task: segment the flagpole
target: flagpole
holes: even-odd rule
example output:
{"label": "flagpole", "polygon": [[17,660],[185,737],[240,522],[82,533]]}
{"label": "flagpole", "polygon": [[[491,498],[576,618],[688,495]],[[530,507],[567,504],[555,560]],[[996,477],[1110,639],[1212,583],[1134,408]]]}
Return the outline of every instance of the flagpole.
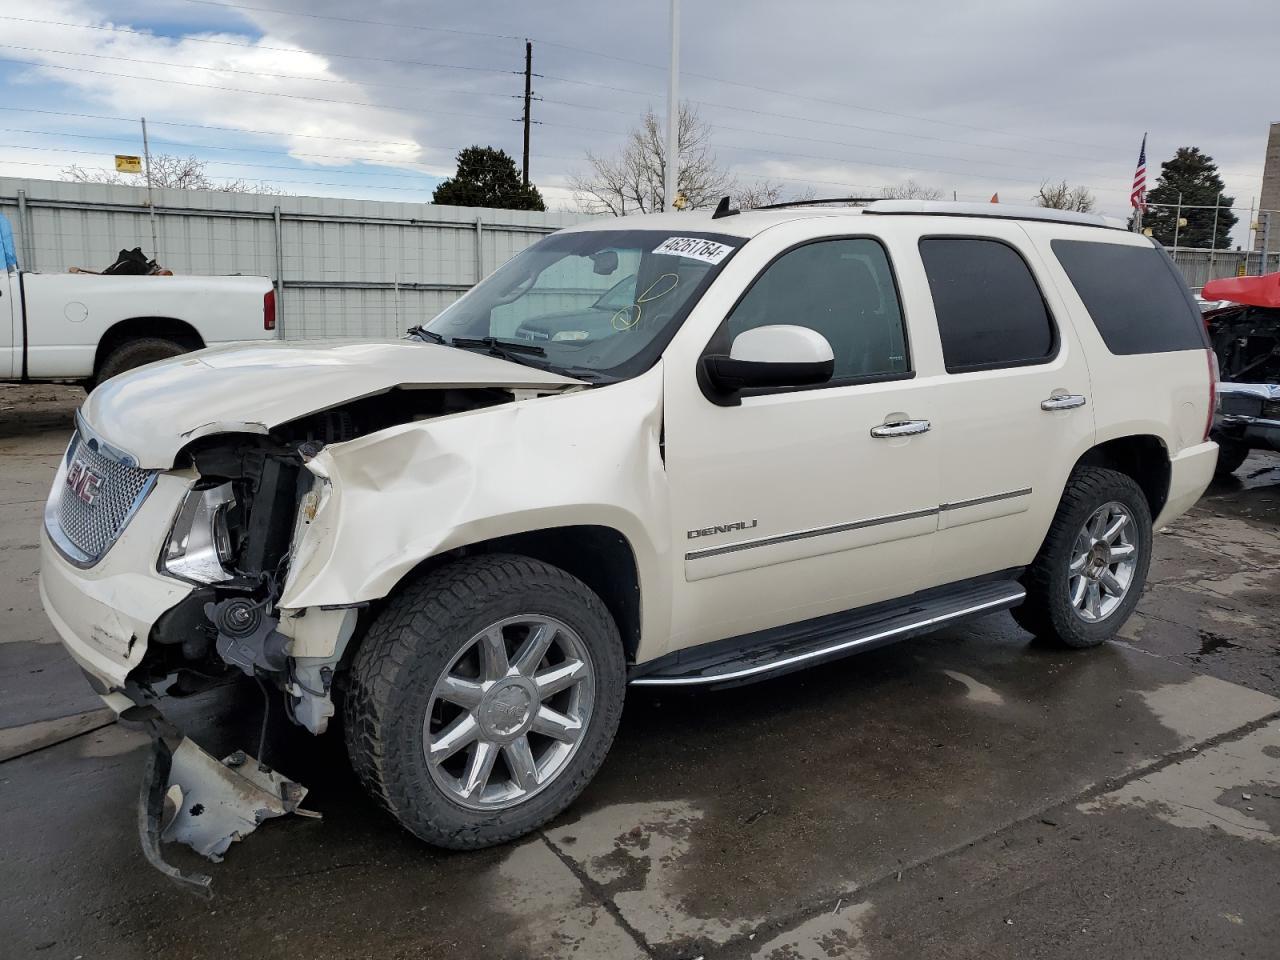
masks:
{"label": "flagpole", "polygon": [[1135,188],[1139,173],[1142,173],[1142,188],[1140,194],[1137,189],[1131,191],[1131,204],[1134,209],[1134,232],[1143,233],[1143,222],[1146,203],[1145,198],[1145,174],[1146,162],[1145,149],[1148,132],[1144,132],[1140,150],[1138,165],[1135,174]]}

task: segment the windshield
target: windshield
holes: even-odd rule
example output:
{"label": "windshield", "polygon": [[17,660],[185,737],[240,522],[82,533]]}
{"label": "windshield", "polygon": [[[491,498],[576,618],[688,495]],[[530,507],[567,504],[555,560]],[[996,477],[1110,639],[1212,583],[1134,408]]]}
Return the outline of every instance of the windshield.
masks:
{"label": "windshield", "polygon": [[744,240],[736,237],[692,232],[675,236],[666,230],[574,231],[552,235],[521,252],[425,326],[429,338],[475,342],[492,337],[498,350],[504,342],[520,344],[525,350],[508,354],[512,360],[602,379],[633,377],[652,365],[710,282]]}

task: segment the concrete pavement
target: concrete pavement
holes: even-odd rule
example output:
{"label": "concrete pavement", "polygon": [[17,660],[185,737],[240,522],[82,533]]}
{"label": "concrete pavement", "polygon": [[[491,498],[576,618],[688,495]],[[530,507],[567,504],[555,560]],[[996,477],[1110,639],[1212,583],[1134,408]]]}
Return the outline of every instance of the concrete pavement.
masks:
{"label": "concrete pavement", "polygon": [[[46,958],[241,957],[766,958],[880,957],[1273,956],[1280,923],[1280,634],[1274,607],[1280,592],[1280,460],[1254,460],[1243,483],[1218,484],[1195,512],[1158,539],[1151,589],[1119,642],[1084,653],[1043,649],[1002,614],[810,672],[721,693],[632,692],[615,749],[596,781],[568,813],[520,845],[464,854],[434,851],[406,835],[368,801],[350,775],[338,737],[315,739],[275,723],[268,755],[292,757],[282,772],[312,787],[307,802],[325,821],[286,818],[267,823],[213,867],[215,898],[197,901],[149,869],[138,850],[133,813],[146,738],[112,725],[0,763],[1,956]],[[0,655],[1,731],[17,716],[48,720],[98,706],[67,668],[34,599],[32,537],[67,415],[33,410],[52,419],[35,431],[0,427],[1,565],[17,574],[0,597]],[[216,751],[255,742],[261,695],[251,686],[215,691],[177,704],[172,712],[195,738]],[[200,870],[210,865],[172,849],[172,859]]]}

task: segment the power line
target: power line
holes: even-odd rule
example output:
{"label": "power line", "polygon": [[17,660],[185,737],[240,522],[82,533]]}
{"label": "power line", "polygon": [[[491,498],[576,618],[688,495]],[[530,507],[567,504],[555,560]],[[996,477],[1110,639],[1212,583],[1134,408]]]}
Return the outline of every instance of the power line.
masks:
{"label": "power line", "polygon": [[[353,101],[268,91],[254,90],[168,78],[139,76],[60,64],[52,64],[13,58],[0,57],[0,62],[15,63],[40,68],[79,72],[122,79],[180,85],[197,88],[338,105],[355,106],[409,113],[421,116],[423,112],[421,107],[408,107],[363,101]],[[589,132],[604,133],[617,136],[624,135],[621,131],[544,121],[548,125]],[[493,117],[489,115],[433,109],[433,115],[456,116],[493,121]]]}
{"label": "power line", "polygon": [[[277,137],[284,136],[375,145],[421,147],[416,141],[376,141],[363,138],[340,137],[332,135],[310,134],[284,129],[265,131],[243,128],[172,121],[150,120],[150,124]],[[73,118],[136,123],[138,118],[134,117],[123,117],[22,107],[0,106],[0,111],[6,111]]]}
{"label": "power line", "polygon": [[[1075,147],[1088,146],[1109,151],[1114,148],[1105,145],[1085,143],[1080,141],[1030,135],[955,121],[944,120],[827,98],[815,97],[692,71],[681,71],[683,75],[760,92],[916,121],[969,129],[1016,138],[1059,143]],[[518,40],[525,39],[513,35],[460,30],[403,22],[375,20],[226,2],[222,0],[186,0],[188,2],[231,9],[273,13],[289,16],[431,32],[444,32],[504,40]],[[653,69],[665,70],[666,66],[607,53],[537,37],[531,37],[537,42],[585,54]]]}
{"label": "power line", "polygon": [[[495,68],[404,59],[372,57],[345,53],[288,47],[270,46],[252,42],[243,42],[191,36],[182,36],[179,43],[198,43],[265,51],[297,54],[301,53],[330,58],[356,60],[378,63],[480,72],[505,75],[516,71]],[[150,32],[115,25],[89,24],[0,15],[0,20],[127,34],[151,40],[169,39]]]}
{"label": "power line", "polygon": [[[1114,163],[1076,154],[1064,154],[1025,148],[978,143],[926,134],[872,127],[824,118],[812,118],[797,114],[768,111],[705,100],[691,98],[690,102],[703,106],[740,112],[761,116],[829,126],[834,126],[891,136],[969,146],[979,149],[993,149],[1065,159],[1072,159],[1094,162]],[[307,50],[196,37],[184,37],[181,42],[194,42],[286,53],[300,53],[321,56],[418,67],[467,70],[506,75],[520,73],[515,71],[425,61],[361,56],[330,51]],[[56,26],[124,33],[157,40],[155,35],[148,32],[116,26],[84,24],[7,16],[0,16],[0,20],[6,20]],[[595,81],[583,80],[547,74],[534,74],[541,79],[648,97],[654,96],[654,92],[634,89]],[[295,75],[265,74],[231,68],[201,67],[195,69],[287,79],[307,80],[365,85],[364,81],[349,81],[335,78],[299,77]],[[189,65],[109,55],[50,50],[46,52],[77,56],[85,56],[184,68]],[[578,109],[585,109],[631,116],[632,111],[549,98],[544,98],[546,103]],[[446,92],[475,96],[503,97],[509,95],[493,94],[476,91],[451,90]],[[985,130],[1009,136],[1021,135],[970,125],[961,125],[977,130]],[[947,121],[933,121],[928,118],[916,118],[910,114],[888,114],[927,122],[950,123]],[[417,89],[369,81],[367,85],[391,87],[397,89]],[[860,106],[833,101],[818,100],[824,103],[847,106],[853,109],[865,109]],[[779,91],[772,91],[782,95],[795,97],[799,99],[814,99]],[[20,47],[16,45],[1,45],[17,49],[40,50],[45,48]],[[471,33],[476,35],[489,36],[507,39],[507,35]],[[607,56],[594,51],[581,51],[601,56]],[[37,63],[31,64],[37,66],[57,66]],[[837,144],[841,141],[824,141]],[[728,80],[720,82],[736,83]],[[615,133],[615,131],[598,131]],[[578,50],[582,48],[569,47]]]}
{"label": "power line", "polygon": [[[358,86],[376,86],[419,93],[420,88],[388,83],[353,81],[337,78],[308,77],[291,74],[266,73],[235,68],[210,67],[139,58],[32,47],[0,43],[0,48],[12,49],[61,55],[78,56],[183,69],[195,69],[212,72],[256,77],[314,82],[337,83]],[[827,138],[816,138],[771,131],[764,131],[720,125],[720,129],[801,141],[851,147],[879,152],[885,152],[972,164],[983,163],[992,166],[1029,170],[1034,168],[1000,161],[934,154],[868,144],[859,144]],[[432,91],[467,96],[477,96],[502,99],[517,99],[517,96],[474,91],[446,90]],[[618,113],[625,113],[614,108],[571,103],[544,98],[545,102],[581,109],[590,109]],[[809,121],[805,118],[719,104],[712,105],[729,109],[738,109],[751,114]],[[832,121],[832,125],[891,134],[895,132]],[[958,143],[990,150],[991,146],[930,137],[928,139]],[[1089,161],[1085,157],[1074,158]]]}
{"label": "power line", "polygon": [[[403,112],[421,113],[419,109],[386,104],[342,100],[271,91],[263,91],[155,77],[146,77],[115,73],[61,64],[52,64],[9,58],[0,58],[0,62],[15,62],[41,67],[132,79],[146,82],[175,83],[207,89],[216,89],[253,95],[277,97],[341,105],[365,106]],[[872,145],[858,144],[824,138],[812,138],[769,131],[722,126],[721,129],[761,136],[773,136],[789,139],[842,146],[881,152],[887,152],[971,164],[980,164],[1029,170],[1033,168],[1003,162],[925,153]],[[589,132],[623,135],[622,131],[549,121],[540,121],[546,125]],[[90,55],[141,63],[180,68],[184,65],[133,58]],[[486,115],[456,111],[435,110],[433,113],[487,120],[494,119]],[[772,151],[738,146],[735,148],[825,160],[831,160],[836,158]],[[892,164],[877,164],[858,161],[867,165],[903,169],[926,169]],[[255,75],[250,72],[229,69],[221,72]],[[956,171],[932,170],[949,175],[966,175]],[[290,79],[310,79],[290,76]]]}
{"label": "power line", "polygon": [[[308,76],[252,71],[239,68],[219,67],[180,63],[116,55],[60,50],[0,43],[0,48],[59,55],[83,57],[176,68],[186,70],[194,69],[208,72],[320,83],[334,83],[348,85],[381,87],[417,93],[423,92],[423,87],[370,81],[358,81],[341,78]],[[433,87],[431,92],[465,96],[478,96],[503,99],[514,99],[513,95]]]}

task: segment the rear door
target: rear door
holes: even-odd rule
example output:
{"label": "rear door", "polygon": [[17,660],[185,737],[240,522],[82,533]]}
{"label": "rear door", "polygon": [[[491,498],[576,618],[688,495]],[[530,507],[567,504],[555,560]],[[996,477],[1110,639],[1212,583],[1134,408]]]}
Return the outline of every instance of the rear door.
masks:
{"label": "rear door", "polygon": [[1027,564],[1033,559],[1051,522],[1067,478],[1076,460],[1092,443],[1094,430],[1089,366],[1054,286],[1046,281],[1043,264],[1022,227],[1014,222],[983,222],[979,234],[962,224],[925,231],[918,244],[936,316],[945,373],[939,390],[945,416],[938,417],[941,504],[935,559],[939,580],[950,582]]}

